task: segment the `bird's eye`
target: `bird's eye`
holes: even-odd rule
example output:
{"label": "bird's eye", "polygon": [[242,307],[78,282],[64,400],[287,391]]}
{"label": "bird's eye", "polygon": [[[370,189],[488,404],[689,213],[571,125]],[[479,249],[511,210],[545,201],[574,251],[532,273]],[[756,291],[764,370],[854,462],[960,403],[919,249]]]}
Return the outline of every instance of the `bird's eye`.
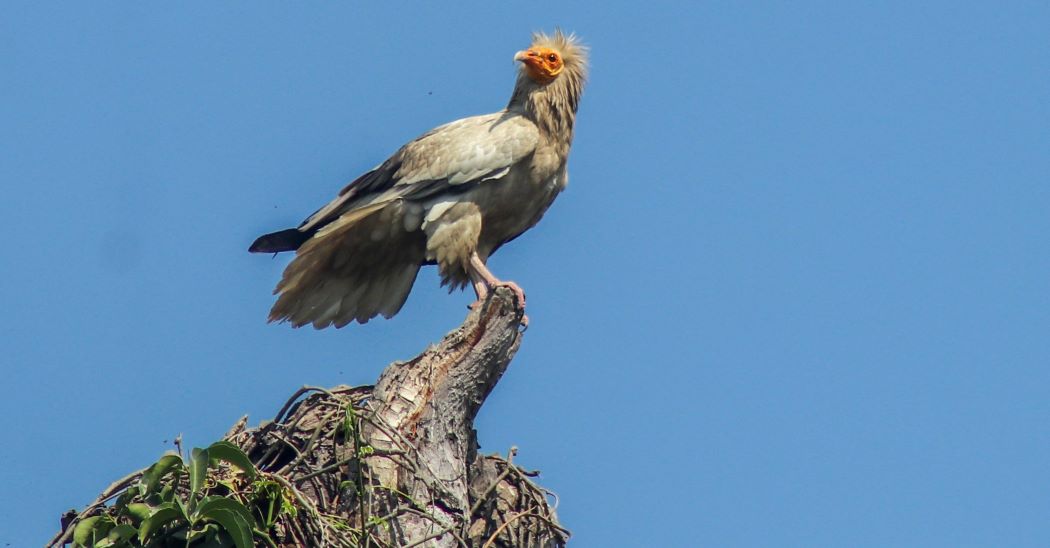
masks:
{"label": "bird's eye", "polygon": [[553,53],[547,56],[548,61],[553,62],[551,63],[557,62],[558,58],[557,55]]}

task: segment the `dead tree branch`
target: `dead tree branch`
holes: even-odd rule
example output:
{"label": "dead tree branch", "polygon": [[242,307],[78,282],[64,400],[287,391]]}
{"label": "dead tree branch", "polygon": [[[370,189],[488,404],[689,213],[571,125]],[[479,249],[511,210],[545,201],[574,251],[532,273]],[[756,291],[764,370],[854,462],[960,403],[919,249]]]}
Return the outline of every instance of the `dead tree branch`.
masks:
{"label": "dead tree branch", "polygon": [[[556,547],[565,545],[570,533],[559,525],[547,493],[528,478],[535,475],[513,464],[514,448],[505,457],[479,454],[473,419],[509,364],[521,342],[523,310],[512,291],[498,288],[485,303],[471,311],[464,323],[415,358],[387,366],[374,387],[303,387],[295,392],[272,421],[247,429],[245,417],[235,424],[225,438],[245,452],[258,473],[250,481],[229,466],[219,466],[206,486],[208,496],[224,496],[239,500],[263,518],[254,535],[279,546],[303,546]],[[106,516],[116,526],[124,523],[139,526],[123,509],[152,501],[139,487],[144,469],[118,481],[82,512],[68,514],[51,545],[60,546],[71,541],[76,524],[94,516]],[[259,507],[264,484],[277,486],[287,506],[279,513]],[[193,524],[173,521],[160,531],[179,539],[194,538]],[[184,475],[171,474],[168,496],[194,496]],[[116,546],[153,545],[154,536],[141,543],[110,544]]]}

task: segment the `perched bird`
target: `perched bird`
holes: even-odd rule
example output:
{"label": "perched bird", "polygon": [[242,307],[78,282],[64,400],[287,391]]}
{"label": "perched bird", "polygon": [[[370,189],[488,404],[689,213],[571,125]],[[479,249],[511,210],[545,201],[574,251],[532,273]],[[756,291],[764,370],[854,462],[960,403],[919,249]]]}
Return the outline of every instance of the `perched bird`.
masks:
{"label": "perched bird", "polygon": [[298,227],[259,236],[248,251],[266,253],[298,250],[274,292],[278,297],[269,315],[270,321],[289,321],[295,328],[311,323],[318,329],[333,325],[340,328],[356,320],[362,324],[380,314],[388,318],[400,311],[423,264],[437,264],[443,283],[453,289],[472,284],[480,302],[493,286],[510,286],[524,303],[524,294],[517,285],[497,279],[486,267],[487,260],[499,247],[535,225],[567,183],[567,160],[573,137],[574,121],[587,73],[587,50],[575,37],[558,31],[551,35],[536,33],[529,48],[514,54],[521,67],[508,106],[499,112],[461,119],[436,128],[407,143],[385,161],[347,185],[334,200],[310,216]]}

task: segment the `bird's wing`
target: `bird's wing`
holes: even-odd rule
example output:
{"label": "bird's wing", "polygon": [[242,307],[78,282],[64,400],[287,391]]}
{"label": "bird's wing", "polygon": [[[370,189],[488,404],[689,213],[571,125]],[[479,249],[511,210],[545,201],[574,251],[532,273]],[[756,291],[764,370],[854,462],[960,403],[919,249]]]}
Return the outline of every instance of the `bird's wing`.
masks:
{"label": "bird's wing", "polygon": [[372,203],[389,201],[400,198],[421,199],[448,191],[468,188],[471,184],[498,179],[507,173],[512,166],[529,156],[536,148],[539,138],[539,131],[532,122],[520,115],[506,112],[465,118],[436,128],[405,145],[386,161],[357,179],[342,190],[337,198],[313,214],[300,225],[299,231],[317,229],[337,219],[345,212]]}

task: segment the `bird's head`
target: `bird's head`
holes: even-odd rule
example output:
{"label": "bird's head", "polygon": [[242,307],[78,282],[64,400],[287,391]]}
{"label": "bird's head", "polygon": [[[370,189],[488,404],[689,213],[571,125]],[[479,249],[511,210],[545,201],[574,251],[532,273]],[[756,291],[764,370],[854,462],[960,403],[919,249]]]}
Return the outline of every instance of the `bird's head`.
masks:
{"label": "bird's head", "polygon": [[515,54],[514,60],[522,63],[524,73],[533,81],[541,85],[546,85],[553,82],[566,72],[571,73],[575,78],[585,78],[587,49],[579,43],[575,35],[566,35],[559,29],[551,36],[541,33],[534,33],[532,43],[527,49],[520,51]]}
{"label": "bird's head", "polygon": [[517,52],[514,59],[523,63],[523,69],[530,78],[538,83],[547,84],[553,81],[564,68],[564,61],[561,53],[553,48],[541,47],[530,47],[529,49]]}

